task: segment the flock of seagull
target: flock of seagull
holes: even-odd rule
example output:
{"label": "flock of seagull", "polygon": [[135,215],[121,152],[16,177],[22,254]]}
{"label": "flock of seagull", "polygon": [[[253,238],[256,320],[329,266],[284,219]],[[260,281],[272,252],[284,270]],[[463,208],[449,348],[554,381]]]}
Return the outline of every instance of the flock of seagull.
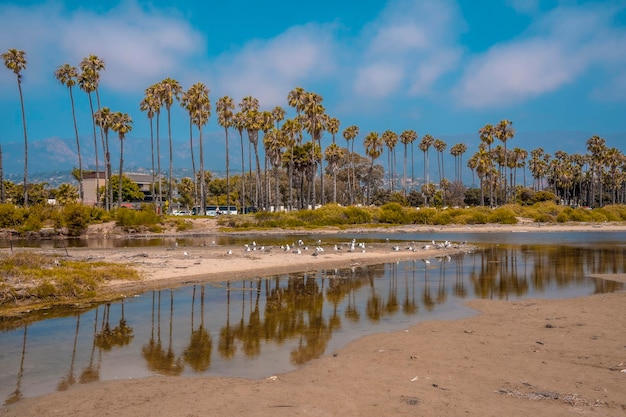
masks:
{"label": "flock of seagull", "polygon": [[[403,251],[408,251],[417,252],[420,248],[421,250],[442,249],[448,249],[452,248],[457,249],[466,244],[465,242],[454,244],[449,241],[435,242],[433,239],[430,243],[420,244],[413,242],[405,246],[394,245],[389,248],[394,252]],[[310,253],[314,258],[325,251],[321,240],[317,240],[316,244],[309,246],[301,239],[280,246],[281,251],[298,255],[305,253]],[[367,246],[365,242],[358,242],[354,237],[351,241],[332,245],[332,250],[337,252],[344,251],[351,253],[366,253]],[[272,252],[273,246],[258,245],[255,241],[243,245],[243,249],[244,253],[253,252]],[[227,255],[233,255],[233,249],[227,251]],[[423,259],[424,263],[430,263],[429,259]],[[387,244],[390,239],[386,239]]]}

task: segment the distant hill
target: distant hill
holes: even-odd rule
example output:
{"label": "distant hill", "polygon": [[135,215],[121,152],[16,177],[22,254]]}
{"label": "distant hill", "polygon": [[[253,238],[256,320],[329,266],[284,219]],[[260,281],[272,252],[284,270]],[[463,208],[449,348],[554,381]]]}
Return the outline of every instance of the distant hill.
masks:
{"label": "distant hill", "polygon": [[[29,142],[29,178],[34,181],[43,180],[56,187],[57,183],[71,181],[70,170],[78,165],[75,140],[53,137],[48,139]],[[507,143],[508,148],[520,147],[529,151],[538,147],[551,154],[558,150],[563,150],[569,153],[586,153],[586,140],[596,133],[582,132],[518,132],[514,138]],[[151,167],[151,150],[149,138],[130,138],[126,140],[124,147],[124,171],[149,172]],[[219,175],[225,174],[225,150],[223,133],[209,133],[204,136],[205,169]],[[5,176],[13,181],[21,181],[23,173],[23,142],[18,142],[2,143],[3,160]],[[451,173],[453,169],[453,160],[448,150],[456,143],[465,143],[469,149],[463,158],[464,166],[469,157],[477,150],[479,142],[478,133],[440,136],[448,145],[446,152],[446,173]],[[176,171],[176,176],[187,175],[191,172],[191,154],[188,141],[174,141],[173,164]],[[230,136],[229,150],[231,173],[240,173],[241,155],[239,136],[234,131]],[[81,151],[84,169],[96,169],[93,139],[82,138],[81,143]],[[626,153],[626,132],[613,134],[599,135],[605,139],[608,147],[615,147]],[[119,165],[119,140],[113,135],[110,139],[110,147],[113,171],[117,172]],[[169,169],[169,140],[161,138],[161,170],[166,173]],[[413,149],[416,173],[422,173],[423,155],[416,145]],[[402,167],[403,149],[401,143],[396,150],[398,167]],[[197,170],[199,165],[198,139],[194,138],[194,154]],[[436,160],[432,152],[430,156],[430,166],[431,176],[436,173]],[[103,158],[99,141],[99,165],[102,170]],[[387,157],[383,156],[376,162],[386,166]],[[248,140],[244,135],[244,142],[247,164]],[[362,152],[362,144],[357,141],[355,151]],[[464,176],[471,177],[469,170]],[[329,141],[326,137],[324,141],[325,146]]]}

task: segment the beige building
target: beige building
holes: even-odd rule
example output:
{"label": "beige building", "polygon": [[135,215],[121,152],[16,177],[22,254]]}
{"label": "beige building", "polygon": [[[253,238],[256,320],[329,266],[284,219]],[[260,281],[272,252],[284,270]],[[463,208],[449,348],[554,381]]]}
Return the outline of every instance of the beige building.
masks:
{"label": "beige building", "polygon": [[[96,205],[97,201],[97,186],[101,187],[105,186],[105,171],[100,171],[98,172],[84,173],[83,178],[83,183],[84,203],[90,205]],[[151,192],[152,176],[151,174],[137,173],[125,173],[123,174],[136,183],[144,194],[144,202],[151,202]]]}

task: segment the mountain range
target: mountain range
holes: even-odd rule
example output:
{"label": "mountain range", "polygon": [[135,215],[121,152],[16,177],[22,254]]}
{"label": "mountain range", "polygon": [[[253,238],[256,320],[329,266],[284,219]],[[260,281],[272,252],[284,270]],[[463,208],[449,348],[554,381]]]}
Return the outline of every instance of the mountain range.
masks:
{"label": "mountain range", "polygon": [[[36,177],[44,177],[53,187],[58,182],[71,181],[71,169],[78,166],[78,162],[75,139],[53,137],[45,139],[28,142],[29,168],[29,178],[34,181]],[[518,147],[529,151],[539,147],[552,154],[559,149],[569,153],[586,153],[586,140],[596,133],[582,132],[520,132],[506,144],[510,148]],[[149,172],[152,164],[150,138],[128,138],[124,144],[124,170],[130,172]],[[223,133],[206,133],[203,138],[205,161],[205,168],[218,176],[225,174],[225,146]],[[21,181],[24,168],[23,164],[24,146],[23,142],[2,143],[3,168],[6,178],[15,182]],[[453,169],[453,159],[449,154],[449,150],[455,143],[465,143],[468,148],[463,160],[464,164],[476,150],[480,142],[477,134],[460,134],[439,137],[448,144],[448,149],[445,153],[445,169],[451,173]],[[173,140],[173,165],[177,172],[191,172],[192,165],[189,141]],[[241,172],[241,147],[238,132],[229,134],[230,171],[234,174]],[[82,138],[80,143],[83,165],[83,169],[95,170],[96,166],[93,139]],[[607,147],[615,147],[623,151],[626,147],[626,132],[600,135],[605,139]],[[110,140],[111,161],[114,173],[119,169],[119,140],[114,135]],[[169,141],[162,138],[160,146],[161,162],[161,170],[166,173],[169,169]],[[421,173],[423,168],[423,155],[415,145],[414,150],[415,171]],[[397,169],[401,170],[404,150],[402,144],[398,144],[396,149]],[[197,138],[194,138],[194,157],[197,169],[199,169],[199,154]],[[436,160],[432,151],[429,157],[431,174],[436,172]],[[102,170],[103,162],[101,143],[98,142],[99,166]],[[246,158],[246,168],[248,163],[248,141],[244,132],[244,143]],[[339,134],[337,140],[341,147],[347,145],[345,141]],[[376,163],[387,165],[386,153]],[[355,151],[362,153],[362,147],[357,139]],[[331,140],[324,138],[324,147]],[[468,169],[465,176],[469,180],[470,174]],[[263,153],[260,149],[261,162]],[[157,152],[155,144],[155,158]]]}

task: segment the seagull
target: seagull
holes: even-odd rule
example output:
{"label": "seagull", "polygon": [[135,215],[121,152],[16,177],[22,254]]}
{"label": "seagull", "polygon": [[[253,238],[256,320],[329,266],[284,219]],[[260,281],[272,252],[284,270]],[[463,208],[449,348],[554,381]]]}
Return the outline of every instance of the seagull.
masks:
{"label": "seagull", "polygon": [[227,253],[227,255],[232,255],[232,250],[228,250]]}
{"label": "seagull", "polygon": [[430,264],[430,260],[428,259],[422,259],[422,261],[426,264]]}
{"label": "seagull", "polygon": [[394,251],[399,251],[400,247],[399,249],[399,246],[393,246],[392,249]]}
{"label": "seagull", "polygon": [[186,256],[190,255],[187,253],[189,252],[184,251],[183,255]]}

